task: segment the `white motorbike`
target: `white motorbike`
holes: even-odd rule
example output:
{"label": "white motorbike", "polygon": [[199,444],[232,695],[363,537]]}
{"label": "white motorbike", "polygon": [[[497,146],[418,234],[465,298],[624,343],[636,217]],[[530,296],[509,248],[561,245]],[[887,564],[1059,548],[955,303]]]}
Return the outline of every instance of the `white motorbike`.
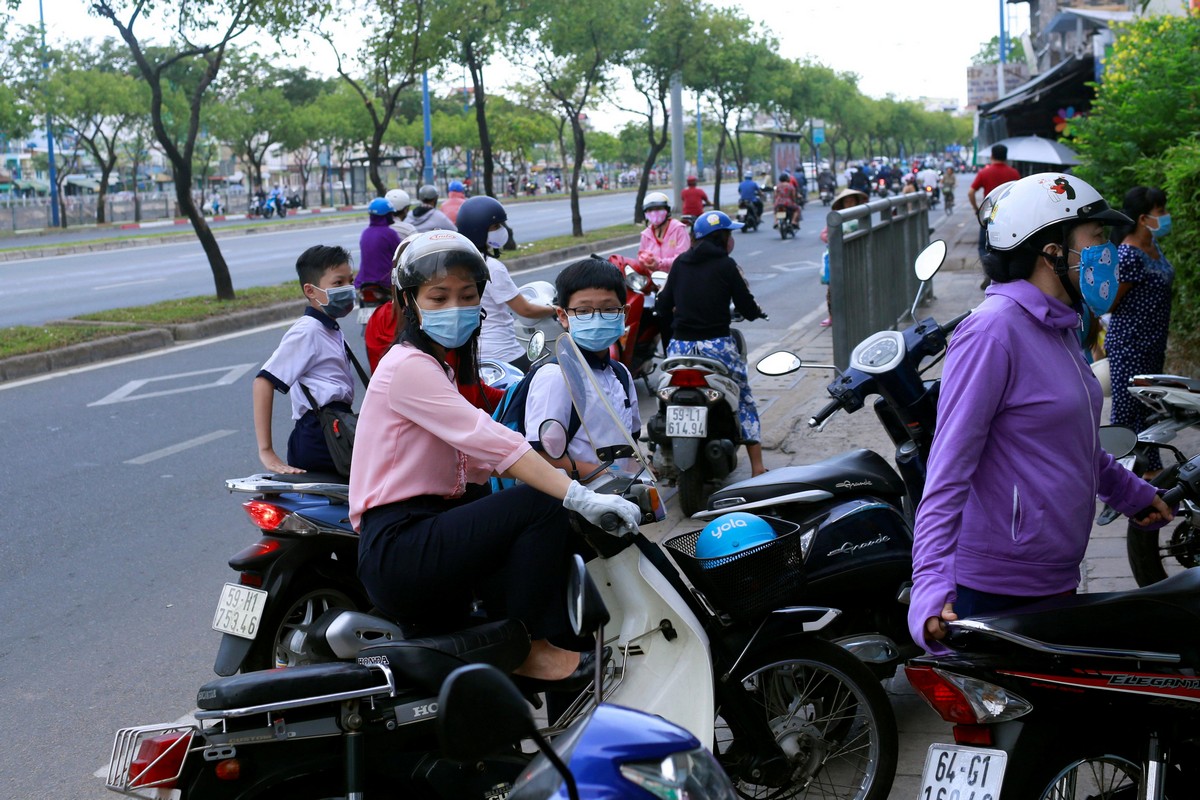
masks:
{"label": "white motorbike", "polygon": [[[555,315],[541,318],[528,318],[514,313],[517,341],[527,350],[531,340],[536,332],[542,332],[546,341],[552,342],[564,332]],[[519,287],[519,293],[532,303],[540,305],[555,305],[556,290],[552,283],[545,281],[534,281]]]}

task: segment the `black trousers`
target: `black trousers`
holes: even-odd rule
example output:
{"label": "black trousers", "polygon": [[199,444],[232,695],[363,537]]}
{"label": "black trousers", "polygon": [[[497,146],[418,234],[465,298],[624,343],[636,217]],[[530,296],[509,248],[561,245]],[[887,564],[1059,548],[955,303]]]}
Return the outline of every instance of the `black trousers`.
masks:
{"label": "black trousers", "polygon": [[467,503],[430,497],[416,498],[366,511],[362,521],[359,552],[359,575],[373,604],[404,622],[416,625],[423,632],[443,632],[463,627],[475,598],[485,599],[490,617],[508,616],[523,621],[532,639],[563,638],[571,633],[566,611],[566,584],[570,560],[569,521],[560,501],[523,484]]}
{"label": "black trousers", "polygon": [[[309,410],[297,421],[289,437],[286,458],[289,465],[313,472],[336,473],[337,470],[333,463],[318,416],[314,411]],[[333,402],[328,407],[340,410],[347,411],[351,410],[350,405],[340,402]]]}

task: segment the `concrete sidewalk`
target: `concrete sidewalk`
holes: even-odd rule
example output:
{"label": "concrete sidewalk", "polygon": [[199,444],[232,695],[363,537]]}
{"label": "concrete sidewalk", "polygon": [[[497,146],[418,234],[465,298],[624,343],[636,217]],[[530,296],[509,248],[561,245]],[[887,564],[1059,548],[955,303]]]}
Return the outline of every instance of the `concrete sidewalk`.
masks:
{"label": "concrete sidewalk", "polygon": [[[869,406],[852,415],[841,412],[834,414],[819,432],[808,427],[806,420],[829,400],[825,388],[834,376],[826,370],[805,370],[775,379],[757,374],[752,366],[769,351],[786,348],[810,363],[831,363],[833,355],[831,330],[818,326],[826,311],[823,304],[798,320],[776,344],[750,355],[751,381],[760,410],[767,467],[814,462],[861,446],[874,450],[893,463],[894,447]],[[947,260],[933,281],[936,299],[920,310],[917,317],[931,316],[942,323],[977,305],[983,298],[977,251],[977,228],[968,208],[957,208],[954,214],[937,221],[943,210],[935,208],[930,220],[938,226],[933,238],[944,238],[949,246]],[[917,800],[927,747],[933,742],[952,742],[951,728],[909,686],[902,670],[885,684],[895,710],[900,736],[899,764],[890,799]],[[1125,524],[1118,522],[1105,527],[1095,526],[1084,563],[1081,591],[1113,591],[1136,588],[1125,554]],[[699,523],[680,517],[672,502],[672,517],[660,540],[700,527]],[[729,482],[749,477],[749,465],[744,457]],[[1108,418],[1107,400],[1103,419]]]}

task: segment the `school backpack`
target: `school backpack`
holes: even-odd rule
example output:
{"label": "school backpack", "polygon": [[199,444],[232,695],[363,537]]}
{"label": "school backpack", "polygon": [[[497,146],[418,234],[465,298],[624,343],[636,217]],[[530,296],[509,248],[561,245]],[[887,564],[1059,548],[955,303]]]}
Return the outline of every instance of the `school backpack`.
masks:
{"label": "school backpack", "polygon": [[[526,405],[530,386],[535,375],[542,367],[551,364],[557,364],[556,358],[550,357],[534,364],[521,380],[507,389],[492,415],[493,419],[522,435],[526,434],[525,423]],[[625,366],[614,361],[614,369],[624,387],[627,402],[636,402],[636,395],[630,374]],[[572,402],[570,416],[566,426],[567,440],[568,444],[574,438],[582,423],[577,410]],[[491,482],[493,492],[516,485],[512,479],[492,477]]]}

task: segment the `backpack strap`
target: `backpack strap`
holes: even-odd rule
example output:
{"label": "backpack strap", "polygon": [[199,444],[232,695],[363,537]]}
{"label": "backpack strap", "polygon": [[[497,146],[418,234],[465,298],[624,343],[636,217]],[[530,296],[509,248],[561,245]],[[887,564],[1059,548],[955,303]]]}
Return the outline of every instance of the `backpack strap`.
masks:
{"label": "backpack strap", "polygon": [[356,369],[357,373],[361,380],[365,389],[369,383],[369,377],[349,346],[343,341],[345,351],[350,361]]}
{"label": "backpack strap", "polygon": [[316,401],[314,397],[308,388],[302,384],[298,384],[310,404],[311,410],[315,413],[319,411],[321,407]]}

